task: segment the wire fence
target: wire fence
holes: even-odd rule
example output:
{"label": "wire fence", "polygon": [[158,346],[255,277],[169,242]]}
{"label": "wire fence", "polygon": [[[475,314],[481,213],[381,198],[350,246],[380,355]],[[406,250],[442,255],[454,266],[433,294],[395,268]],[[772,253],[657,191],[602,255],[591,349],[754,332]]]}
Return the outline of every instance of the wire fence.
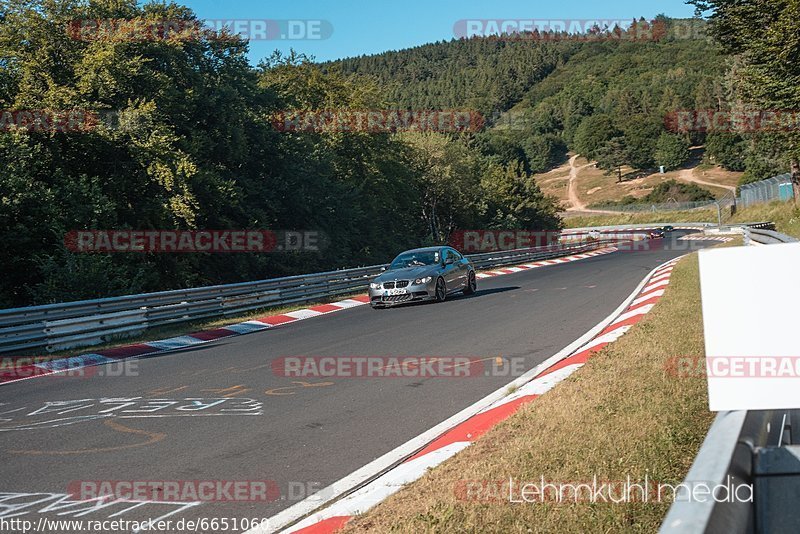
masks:
{"label": "wire fence", "polygon": [[787,173],[764,180],[740,186],[737,201],[738,207],[747,207],[754,204],[768,202],[775,200],[789,201],[793,199],[793,190],[792,186],[791,175]]}
{"label": "wire fence", "polygon": [[791,201],[794,197],[791,175],[787,173],[764,180],[740,186],[738,196],[729,193],[717,200],[690,202],[682,202],[672,201],[664,203],[639,203],[623,204],[593,205],[591,208],[624,213],[667,212],[699,210],[718,206],[723,210],[729,211],[728,218],[733,212],[727,209],[733,206],[744,208],[755,204],[769,202],[778,200],[783,201]]}

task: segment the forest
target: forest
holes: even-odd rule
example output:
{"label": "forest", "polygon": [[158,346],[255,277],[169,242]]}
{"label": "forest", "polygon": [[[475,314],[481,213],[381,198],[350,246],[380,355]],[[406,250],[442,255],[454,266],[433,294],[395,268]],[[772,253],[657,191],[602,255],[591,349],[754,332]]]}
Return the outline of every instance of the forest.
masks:
{"label": "forest", "polygon": [[[558,202],[542,194],[533,176],[563,162],[571,149],[610,167],[622,161],[637,168],[681,166],[691,145],[706,143],[708,157],[755,180],[786,166],[786,151],[763,156],[758,141],[734,134],[672,132],[665,126],[664,115],[678,109],[725,109],[732,100],[729,57],[739,52],[735,46],[703,36],[689,39],[665,34],[656,39],[491,38],[454,39],[400,51],[323,63],[297,53],[275,54],[251,65],[246,40],[224,31],[191,32],[191,37],[159,33],[140,40],[108,34],[76,39],[75,20],[183,21],[186,28],[199,21],[191,10],[176,3],[138,3],[134,0],[6,0],[0,3],[0,234],[0,307],[11,307],[250,280],[386,262],[404,248],[445,242],[453,230],[491,228],[536,230],[561,228]],[[65,235],[87,229],[179,230],[230,229],[320,231],[329,245],[320,251],[289,251],[254,254],[76,253],[65,246]],[[414,129],[375,131],[341,128],[284,131],[274,126],[274,116],[334,110],[469,110],[483,117],[481,128],[455,132]],[[72,127],[62,120],[41,128],[19,118],[35,115],[78,114],[99,118]],[[676,22],[662,17],[659,23],[668,27]]]}

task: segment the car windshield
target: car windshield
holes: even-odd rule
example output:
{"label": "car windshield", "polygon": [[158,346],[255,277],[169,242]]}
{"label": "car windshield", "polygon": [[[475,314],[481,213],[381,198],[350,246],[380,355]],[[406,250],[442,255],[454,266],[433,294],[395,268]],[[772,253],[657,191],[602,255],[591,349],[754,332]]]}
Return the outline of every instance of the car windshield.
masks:
{"label": "car windshield", "polygon": [[440,255],[438,251],[428,251],[424,252],[408,252],[400,255],[390,264],[390,270],[406,268],[409,267],[434,265],[438,264],[440,260]]}

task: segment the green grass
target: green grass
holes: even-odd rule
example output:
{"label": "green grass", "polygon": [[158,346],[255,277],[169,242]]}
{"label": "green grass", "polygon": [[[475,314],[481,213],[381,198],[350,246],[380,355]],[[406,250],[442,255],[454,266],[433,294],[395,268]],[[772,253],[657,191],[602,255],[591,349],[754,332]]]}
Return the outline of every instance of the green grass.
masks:
{"label": "green grass", "polygon": [[800,208],[795,207],[792,202],[774,202],[766,204],[760,204],[740,210],[729,222],[747,222],[770,221],[775,223],[777,231],[800,239]]}
{"label": "green grass", "polygon": [[600,214],[566,218],[564,221],[566,228],[574,228],[592,226],[603,226],[629,224],[662,223],[675,222],[717,222],[717,211],[714,209],[668,212],[621,213],[612,215]]}

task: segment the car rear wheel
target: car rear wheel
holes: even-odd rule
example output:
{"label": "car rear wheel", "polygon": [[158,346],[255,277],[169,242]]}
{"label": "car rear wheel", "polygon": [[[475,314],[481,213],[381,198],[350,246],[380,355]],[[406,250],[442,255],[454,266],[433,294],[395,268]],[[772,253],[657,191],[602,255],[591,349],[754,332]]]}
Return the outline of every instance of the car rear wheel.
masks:
{"label": "car rear wheel", "polygon": [[470,270],[468,278],[467,284],[463,291],[463,295],[471,295],[475,293],[477,288],[476,280],[476,276],[474,272]]}
{"label": "car rear wheel", "polygon": [[440,277],[437,279],[435,289],[435,298],[437,302],[443,302],[446,298],[446,287],[444,279]]}

